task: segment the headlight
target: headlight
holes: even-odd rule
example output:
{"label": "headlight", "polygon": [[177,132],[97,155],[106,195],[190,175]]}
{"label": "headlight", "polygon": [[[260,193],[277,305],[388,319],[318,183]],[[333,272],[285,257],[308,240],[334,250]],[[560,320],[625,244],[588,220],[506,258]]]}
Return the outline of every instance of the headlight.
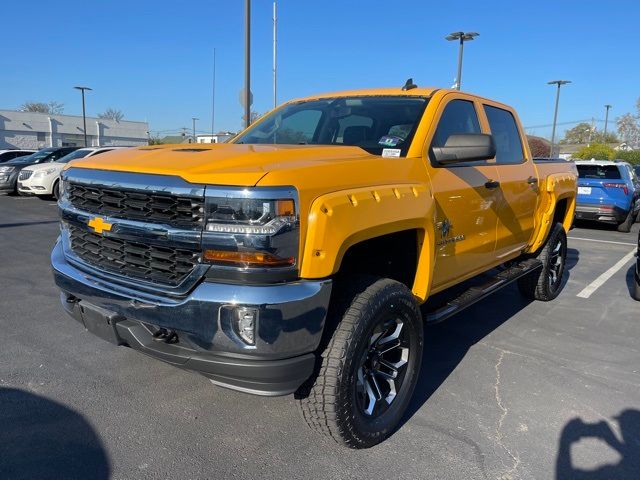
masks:
{"label": "headlight", "polygon": [[[209,186],[206,193],[205,214],[205,230],[203,234],[203,258],[205,262],[221,267],[231,268],[246,273],[268,270],[291,274],[296,272],[299,243],[299,213],[297,209],[297,192],[293,187],[241,189],[218,189]],[[213,268],[214,272],[223,270]]]}
{"label": "headlight", "polygon": [[16,167],[10,166],[0,166],[0,173],[8,173],[12,172],[15,168]]}
{"label": "headlight", "polygon": [[55,172],[56,170],[56,168],[48,168],[50,169],[36,171],[33,176],[33,178],[40,178],[51,174]]}

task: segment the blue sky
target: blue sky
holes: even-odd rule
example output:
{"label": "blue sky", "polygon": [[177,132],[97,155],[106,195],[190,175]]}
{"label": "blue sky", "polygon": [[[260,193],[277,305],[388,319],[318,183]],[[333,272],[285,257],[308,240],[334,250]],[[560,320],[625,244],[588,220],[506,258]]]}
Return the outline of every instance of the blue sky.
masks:
{"label": "blue sky", "polygon": [[[460,30],[480,32],[480,37],[465,46],[463,89],[516,106],[525,127],[551,124],[555,89],[545,83],[558,78],[574,81],[562,90],[559,123],[604,117],[604,104],[613,104],[610,120],[633,109],[640,92],[640,74],[638,25],[640,2],[633,0],[591,1],[579,0],[523,2],[513,1],[489,1],[427,2],[423,0],[387,1],[313,1],[279,0],[279,101],[319,92],[364,87],[401,86],[409,76],[420,86],[450,87],[455,79],[458,46],[443,39],[448,32]],[[8,0],[3,3],[3,44],[0,54],[0,108],[17,109],[25,100],[64,102],[66,114],[81,114],[79,93],[71,88],[80,83],[93,87],[87,98],[87,113],[92,116],[111,106],[123,110],[127,119],[149,121],[152,132],[191,128],[191,116],[199,117],[197,131],[211,131],[211,87],[213,47],[217,50],[216,130],[237,130],[241,124],[242,108],[238,99],[243,82],[243,0],[173,2],[136,0],[103,2],[80,0]],[[271,59],[271,0],[252,0],[252,88],[255,110],[262,113],[272,106]],[[536,127],[528,132],[550,137],[550,127]]]}

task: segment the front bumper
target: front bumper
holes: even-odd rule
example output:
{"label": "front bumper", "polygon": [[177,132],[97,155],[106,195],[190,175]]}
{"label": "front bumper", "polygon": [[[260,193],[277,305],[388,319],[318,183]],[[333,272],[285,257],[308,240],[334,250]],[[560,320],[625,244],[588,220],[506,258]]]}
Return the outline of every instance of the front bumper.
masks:
{"label": "front bumper", "polygon": [[18,170],[7,174],[0,173],[0,193],[12,193],[16,191],[16,184],[19,173]]}
{"label": "front bumper", "polygon": [[[313,372],[316,359],[315,352],[322,336],[331,290],[331,281],[302,281],[272,285],[237,285],[201,282],[190,293],[178,299],[156,296],[140,292],[92,274],[91,269],[69,262],[65,256],[62,245],[59,240],[52,252],[51,258],[55,282],[62,291],[62,303],[66,311],[93,333],[115,344],[124,345],[179,367],[201,373],[217,384],[234,389],[261,395],[282,395],[294,392]],[[234,333],[228,311],[238,305],[258,309],[255,346],[247,346]],[[167,343],[156,340],[153,334],[161,327],[177,333],[177,342]]]}
{"label": "front bumper", "polygon": [[35,179],[33,175],[31,177],[23,181],[17,180],[17,188],[18,192],[27,194],[44,195],[51,195],[52,193],[51,183],[47,177],[36,177]]}
{"label": "front bumper", "polygon": [[575,218],[579,220],[587,220],[618,224],[624,221],[629,213],[630,212],[614,205],[599,205],[577,204],[575,212]]}

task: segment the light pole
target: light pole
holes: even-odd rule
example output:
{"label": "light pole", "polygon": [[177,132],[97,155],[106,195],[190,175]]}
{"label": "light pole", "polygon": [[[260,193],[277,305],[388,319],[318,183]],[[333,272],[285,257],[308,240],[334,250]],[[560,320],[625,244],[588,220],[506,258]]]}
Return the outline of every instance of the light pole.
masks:
{"label": "light pole", "polygon": [[454,32],[445,37],[446,40],[451,41],[459,40],[459,46],[458,67],[456,83],[456,89],[460,91],[461,87],[462,65],[463,57],[464,41],[471,41],[480,34],[479,33],[473,32],[461,32]]}
{"label": "light pole", "polygon": [[193,141],[195,143],[197,143],[196,138],[196,121],[200,119],[192,116],[192,123]]}
{"label": "light pole", "polygon": [[612,108],[612,105],[606,104],[605,106],[604,104],[606,111],[605,119],[604,134],[604,141],[606,144],[606,140],[608,121],[609,109]]}
{"label": "light pole", "polygon": [[567,84],[571,83],[571,81],[565,80],[555,80],[547,82],[550,85],[557,85],[557,92],[555,106],[553,125],[552,131],[551,146],[551,156],[555,155],[554,154],[555,136],[557,119],[558,107],[559,103],[560,91],[561,86]]}
{"label": "light pole", "polygon": [[89,90],[89,91],[93,90],[89,87],[83,86],[76,86],[73,88],[80,90],[81,92],[82,100],[83,122],[84,144],[85,147],[88,147],[87,142],[86,121],[85,98],[85,90]]}

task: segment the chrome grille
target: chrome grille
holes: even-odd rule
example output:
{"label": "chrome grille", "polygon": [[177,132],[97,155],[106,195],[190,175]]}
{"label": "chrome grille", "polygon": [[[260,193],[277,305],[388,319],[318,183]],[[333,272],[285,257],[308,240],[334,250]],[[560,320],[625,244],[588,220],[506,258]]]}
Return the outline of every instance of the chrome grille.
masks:
{"label": "chrome grille", "polygon": [[71,249],[83,261],[102,270],[155,283],[174,286],[180,284],[198,264],[200,259],[198,251],[161,245],[155,245],[103,236],[73,225],[68,225]]}
{"label": "chrome grille", "polygon": [[19,181],[23,181],[29,179],[33,173],[33,171],[29,170],[24,170],[24,169],[20,171],[18,179]]}
{"label": "chrome grille", "polygon": [[165,224],[183,227],[198,227],[203,224],[204,214],[204,197],[179,196],[168,193],[139,190],[118,189],[70,182],[66,188],[66,194],[71,204],[81,210],[111,217]]}

